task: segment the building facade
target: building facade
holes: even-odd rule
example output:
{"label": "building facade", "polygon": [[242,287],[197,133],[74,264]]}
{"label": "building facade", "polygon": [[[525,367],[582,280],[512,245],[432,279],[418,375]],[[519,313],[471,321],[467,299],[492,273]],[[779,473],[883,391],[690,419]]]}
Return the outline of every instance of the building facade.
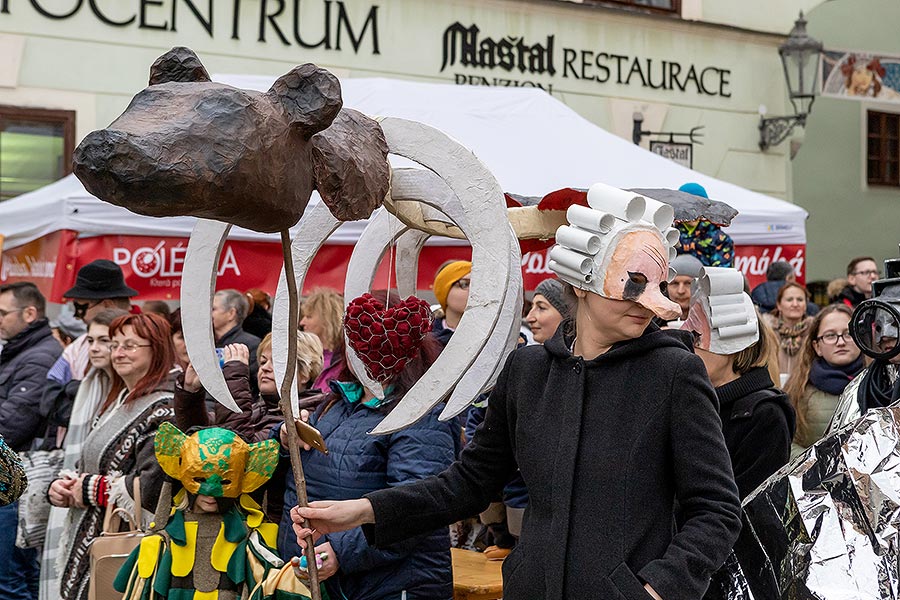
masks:
{"label": "building facade", "polygon": [[880,264],[884,258],[898,256],[899,231],[895,224],[900,216],[900,50],[897,26],[900,21],[900,5],[890,0],[871,0],[863,4],[849,0],[830,0],[809,12],[809,33],[825,44],[822,62],[821,93],[815,101],[803,135],[803,144],[793,162],[794,201],[810,212],[807,224],[809,278],[825,280],[844,275],[847,263],[855,256],[872,256]]}
{"label": "building facade", "polygon": [[756,145],[757,106],[764,104],[777,111],[786,100],[777,49],[799,9],[816,2],[767,0],[749,5],[735,0],[627,0],[604,2],[481,0],[133,0],[0,0],[0,198],[7,198],[47,183],[66,171],[71,149],[87,132],[109,124],[146,83],[148,66],[163,52],[174,45],[189,45],[199,54],[211,73],[279,74],[302,62],[316,62],[343,77],[395,77],[465,85],[540,86],[593,122],[624,137],[632,136],[634,113],[642,113],[644,131],[687,132],[702,125],[702,145],[693,146],[692,167],[708,174],[777,197],[790,198],[789,161],[782,147],[761,154]]}
{"label": "building facade", "polygon": [[[823,0],[761,0],[752,4],[731,0],[312,0],[0,0],[0,201],[44,186],[70,172],[72,148],[90,131],[108,126],[146,84],[150,64],[173,45],[193,47],[211,73],[277,76],[304,62],[315,62],[342,78],[379,77],[468,86],[508,86],[541,88],[598,126],[715,178],[782,199],[793,197],[789,143],[759,150],[759,107],[765,104],[771,114],[787,114],[787,94],[778,51],[800,10],[808,10]],[[0,276],[38,277],[43,264],[74,270],[89,240],[72,231],[14,248],[7,239]],[[770,245],[744,245],[737,251],[737,264],[754,284],[764,277],[767,265],[777,259],[790,260],[802,278],[806,267],[805,247],[800,239]],[[131,253],[159,247],[161,241],[129,240]],[[774,220],[768,232],[784,232]]]}

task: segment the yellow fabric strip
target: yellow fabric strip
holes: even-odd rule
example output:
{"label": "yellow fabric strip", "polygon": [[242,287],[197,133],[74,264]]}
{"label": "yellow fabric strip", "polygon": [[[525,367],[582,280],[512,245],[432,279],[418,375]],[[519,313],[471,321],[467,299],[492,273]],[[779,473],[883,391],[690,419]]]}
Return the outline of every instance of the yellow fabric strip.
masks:
{"label": "yellow fabric strip", "polygon": [[186,543],[183,547],[175,543],[171,543],[172,561],[172,575],[176,577],[186,577],[193,570],[196,552],[196,547],[198,527],[198,522],[185,522],[184,526],[185,528]]}
{"label": "yellow fabric strip", "polygon": [[247,513],[247,525],[252,529],[258,528],[263,521],[264,515],[259,504],[247,494],[243,494],[240,498],[240,505]]}
{"label": "yellow fabric strip", "polygon": [[138,556],[138,574],[143,580],[151,577],[158,563],[160,550],[162,539],[160,535],[150,535],[143,538],[140,543],[140,548]]}
{"label": "yellow fabric strip", "polygon": [[277,548],[278,525],[274,523],[270,523],[262,523],[257,529],[266,545],[272,548]]}
{"label": "yellow fabric strip", "polygon": [[193,600],[218,600],[218,590],[215,590],[207,592],[195,591],[193,598]]}
{"label": "yellow fabric strip", "polygon": [[215,541],[210,558],[212,566],[219,572],[226,573],[228,564],[231,557],[239,544],[226,540],[224,522],[220,527],[219,533]]}

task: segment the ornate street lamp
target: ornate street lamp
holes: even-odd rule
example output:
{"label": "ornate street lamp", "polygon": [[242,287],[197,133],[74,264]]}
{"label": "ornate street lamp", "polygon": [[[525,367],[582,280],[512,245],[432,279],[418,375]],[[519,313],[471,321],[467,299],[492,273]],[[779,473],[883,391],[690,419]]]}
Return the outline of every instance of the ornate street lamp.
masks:
{"label": "ornate street lamp", "polygon": [[782,63],[790,100],[794,109],[795,115],[768,118],[761,116],[759,127],[760,135],[759,148],[764,150],[781,142],[799,125],[803,127],[815,98],[819,68],[819,60],[823,47],[822,43],[808,35],[806,28],[807,22],[801,12],[788,38],[778,49]]}

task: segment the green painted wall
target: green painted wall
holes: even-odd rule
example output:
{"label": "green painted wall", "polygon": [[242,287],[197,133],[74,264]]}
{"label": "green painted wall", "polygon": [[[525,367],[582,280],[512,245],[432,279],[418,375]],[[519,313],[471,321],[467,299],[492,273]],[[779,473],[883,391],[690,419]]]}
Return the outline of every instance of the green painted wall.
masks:
{"label": "green painted wall", "polygon": [[[793,161],[793,201],[809,210],[810,216],[807,226],[808,280],[829,279],[844,275],[848,259],[860,255],[872,255],[878,262],[887,257],[897,257],[900,238],[900,188],[869,187],[865,181],[865,161],[863,143],[867,109],[900,113],[900,103],[885,103],[826,97],[820,97],[815,102],[807,124],[803,144]],[[894,0],[830,0],[809,13],[809,32],[829,49],[855,50],[900,55],[900,37],[896,34],[900,19],[900,4]]]}

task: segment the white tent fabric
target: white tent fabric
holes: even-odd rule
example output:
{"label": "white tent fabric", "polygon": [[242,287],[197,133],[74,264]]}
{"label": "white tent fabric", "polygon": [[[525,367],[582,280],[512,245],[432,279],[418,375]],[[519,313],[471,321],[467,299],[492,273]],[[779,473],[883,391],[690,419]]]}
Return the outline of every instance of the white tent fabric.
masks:
{"label": "white tent fabric", "polygon": [[[806,211],[795,205],[704,175],[658,156],[596,126],[548,94],[538,89],[465,86],[414,82],[377,78],[353,78],[342,80],[344,105],[369,115],[401,117],[429,124],[456,138],[483,160],[507,192],[537,197],[564,187],[587,188],[597,181],[623,188],[676,188],[689,181],[703,185],[711,198],[726,202],[741,212],[727,230],[737,244],[804,244]],[[59,229],[73,229],[84,235],[120,234],[127,235],[189,236],[195,219],[184,217],[160,219],[144,217],[102,202],[87,193],[76,178],[69,176],[47,187],[0,204],[0,234],[7,236],[4,245],[12,248]],[[215,80],[245,89],[267,90],[274,80],[274,76],[218,75]],[[354,243],[366,223],[347,223],[331,238],[330,243]],[[278,239],[235,228],[231,239]]]}

